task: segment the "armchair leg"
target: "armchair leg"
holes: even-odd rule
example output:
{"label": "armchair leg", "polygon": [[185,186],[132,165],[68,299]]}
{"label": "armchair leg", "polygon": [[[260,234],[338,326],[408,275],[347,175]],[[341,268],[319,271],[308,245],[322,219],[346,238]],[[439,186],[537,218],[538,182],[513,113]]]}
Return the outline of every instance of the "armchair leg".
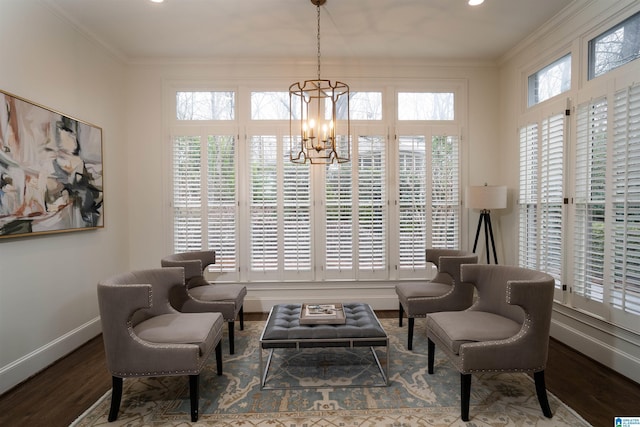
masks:
{"label": "armchair leg", "polygon": [[229,321],[228,324],[229,340],[229,344],[230,354],[234,354],[235,350],[234,343],[234,321]]}
{"label": "armchair leg", "polygon": [[404,309],[402,305],[403,304],[399,302],[399,310],[398,308],[399,314],[399,327],[402,327],[403,325],[403,321]]}
{"label": "armchair leg", "polygon": [[123,378],[112,376],[112,396],[110,410],[108,417],[108,421],[111,422],[115,421],[117,418],[121,401],[122,392],[123,384]]}
{"label": "armchair leg", "polygon": [[412,350],[413,337],[414,329],[415,318],[409,316],[408,321],[408,339],[407,344],[408,350]]}
{"label": "armchair leg", "polygon": [[430,339],[428,339],[428,373],[433,375],[434,371],[434,365],[435,347],[435,343]]}
{"label": "armchair leg", "polygon": [[244,330],[244,311],[243,306],[241,306],[239,312],[240,330]]}
{"label": "armchair leg", "polygon": [[223,340],[219,341],[215,349],[216,357],[217,375],[222,375],[222,341]]}
{"label": "armchair leg", "polygon": [[462,421],[467,422],[469,421],[470,391],[471,389],[471,374],[461,374],[461,417]]}
{"label": "armchair leg", "polygon": [[197,422],[199,414],[198,415],[199,410],[198,405],[199,407],[199,375],[190,375],[189,378],[190,398],[191,412],[191,422]]}
{"label": "armchair leg", "polygon": [[534,378],[536,389],[537,396],[542,410],[545,417],[552,418],[553,415],[550,408],[547,395],[544,375],[544,371],[534,372]]}

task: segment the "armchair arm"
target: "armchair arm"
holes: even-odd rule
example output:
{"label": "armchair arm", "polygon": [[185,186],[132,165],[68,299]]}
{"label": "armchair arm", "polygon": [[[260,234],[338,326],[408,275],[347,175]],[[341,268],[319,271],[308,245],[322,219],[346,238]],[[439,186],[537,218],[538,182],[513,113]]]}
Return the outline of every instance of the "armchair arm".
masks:
{"label": "armchair arm", "polygon": [[539,371],[545,369],[548,353],[548,342],[553,301],[554,279],[545,273],[538,273],[530,279],[524,280],[511,280],[507,282],[507,303],[521,307],[524,311],[524,319],[520,331],[512,337],[502,340],[462,344],[459,352],[464,372],[495,370],[526,371]]}

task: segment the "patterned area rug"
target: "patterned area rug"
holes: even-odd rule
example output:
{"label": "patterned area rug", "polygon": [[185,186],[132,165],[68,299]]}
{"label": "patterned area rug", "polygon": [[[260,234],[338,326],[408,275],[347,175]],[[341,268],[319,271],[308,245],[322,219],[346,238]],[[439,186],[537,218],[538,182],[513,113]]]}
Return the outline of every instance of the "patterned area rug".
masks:
{"label": "patterned area rug", "polygon": [[[265,322],[245,322],[245,331],[236,330],[236,355],[228,355],[228,347],[223,345],[223,377],[216,376],[215,354],[200,378],[200,417],[198,423],[190,424],[188,382],[187,377],[125,379],[121,408],[117,422],[107,423],[111,395],[110,391],[73,423],[74,427],[99,426],[185,426],[304,427],[333,426],[337,427],[372,426],[588,426],[590,425],[550,393],[549,400],[554,416],[550,420],[543,416],[536,397],[534,384],[528,375],[507,373],[473,375],[471,392],[470,423],[465,423],[460,420],[459,375],[440,352],[436,353],[435,374],[428,375],[424,321],[416,321],[413,351],[406,351],[407,327],[399,328],[397,319],[381,319],[382,323],[390,338],[390,386],[372,387],[359,385],[381,383],[381,374],[369,349],[313,349],[301,351],[275,350],[267,384],[276,386],[291,385],[288,389],[260,390],[258,340]],[[384,349],[378,349],[377,353],[384,367],[387,355]]]}

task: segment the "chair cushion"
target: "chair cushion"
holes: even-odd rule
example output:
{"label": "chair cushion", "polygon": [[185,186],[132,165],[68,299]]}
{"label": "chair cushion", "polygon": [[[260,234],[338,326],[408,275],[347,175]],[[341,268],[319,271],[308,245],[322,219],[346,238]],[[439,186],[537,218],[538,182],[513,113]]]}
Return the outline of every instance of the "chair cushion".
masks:
{"label": "chair cushion", "polygon": [[437,336],[454,354],[459,354],[459,349],[462,344],[470,342],[481,342],[506,339],[511,337],[518,333],[521,328],[520,324],[508,318],[488,312],[470,311],[461,311],[457,312],[444,312],[429,314],[427,322],[428,334]]}
{"label": "chair cushion", "polygon": [[396,292],[402,300],[403,297],[406,300],[416,298],[437,297],[445,294],[451,291],[452,287],[451,285],[434,282],[429,282],[425,283],[401,283],[396,285]]}
{"label": "chair cushion", "polygon": [[236,305],[241,305],[247,292],[245,286],[232,284],[210,284],[207,286],[200,286],[189,289],[189,293],[194,299],[205,301],[225,301],[232,302]]}
{"label": "chair cushion", "polygon": [[137,336],[143,340],[155,343],[188,344],[195,344],[199,346],[201,355],[205,355],[215,344],[215,338],[221,334],[223,323],[223,319],[221,313],[176,313],[174,314],[166,314],[152,317],[138,324],[133,329]]}

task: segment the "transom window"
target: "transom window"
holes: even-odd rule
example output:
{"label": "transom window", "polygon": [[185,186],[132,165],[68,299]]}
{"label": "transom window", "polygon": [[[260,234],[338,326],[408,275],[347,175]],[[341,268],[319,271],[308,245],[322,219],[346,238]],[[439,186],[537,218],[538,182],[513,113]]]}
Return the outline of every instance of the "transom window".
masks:
{"label": "transom window", "polygon": [[640,57],[640,12],[636,14],[589,41],[589,57],[588,61],[589,69],[589,79],[593,79],[632,61]]}
{"label": "transom window", "polygon": [[571,55],[568,54],[545,67],[528,77],[528,106],[530,107],[567,91],[571,89]]}
{"label": "transom window", "polygon": [[235,114],[235,92],[231,91],[222,91],[220,92],[177,92],[176,97],[176,116],[177,120],[186,121],[214,120],[234,120]]}
{"label": "transom window", "polygon": [[454,120],[455,116],[455,101],[454,93],[448,92],[400,92],[398,95],[398,108],[397,113],[398,120],[405,121],[413,120],[426,121],[435,120],[433,121]]}

